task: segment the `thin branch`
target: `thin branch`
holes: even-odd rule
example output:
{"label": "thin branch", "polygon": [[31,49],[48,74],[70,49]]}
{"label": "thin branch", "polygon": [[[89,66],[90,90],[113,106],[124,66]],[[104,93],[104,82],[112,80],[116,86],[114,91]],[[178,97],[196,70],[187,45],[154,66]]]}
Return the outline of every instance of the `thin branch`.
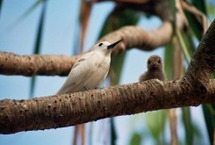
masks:
{"label": "thin branch", "polygon": [[196,106],[203,103],[215,103],[215,80],[209,80],[211,74],[215,68],[215,47],[214,43],[215,31],[215,22],[214,20],[206,33],[196,51],[190,64],[187,72],[185,76],[179,80],[169,81],[150,80],[139,83],[120,85],[103,89],[92,90],[70,94],[37,98],[28,100],[12,100],[8,99],[0,101],[0,133],[13,133],[21,131],[34,130],[62,127],[93,121],[103,118],[112,117],[122,115],[127,115],[154,110],[188,106]]}

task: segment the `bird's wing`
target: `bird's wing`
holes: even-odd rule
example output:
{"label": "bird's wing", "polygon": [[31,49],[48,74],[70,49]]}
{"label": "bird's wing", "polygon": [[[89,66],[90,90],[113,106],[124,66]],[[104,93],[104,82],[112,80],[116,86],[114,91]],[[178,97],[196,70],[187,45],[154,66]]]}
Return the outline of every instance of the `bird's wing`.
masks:
{"label": "bird's wing", "polygon": [[65,82],[61,88],[57,93],[58,94],[70,93],[84,90],[84,86],[82,85],[85,80],[93,73],[97,70],[98,61],[97,54],[92,52],[88,52],[90,53],[85,54],[79,59],[76,62],[73,66]]}

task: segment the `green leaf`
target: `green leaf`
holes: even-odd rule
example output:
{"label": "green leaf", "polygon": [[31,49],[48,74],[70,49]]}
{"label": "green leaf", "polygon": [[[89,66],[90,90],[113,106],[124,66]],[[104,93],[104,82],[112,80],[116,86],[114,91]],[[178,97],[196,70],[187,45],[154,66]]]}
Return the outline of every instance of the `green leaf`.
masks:
{"label": "green leaf", "polygon": [[34,54],[39,54],[40,52],[42,36],[43,26],[45,17],[46,7],[47,3],[45,1],[43,4],[43,8],[42,9],[40,18],[38,28],[36,39],[36,41],[34,49]]}
{"label": "green leaf", "polygon": [[141,145],[141,135],[138,133],[134,133],[132,136],[129,144],[132,145]]}
{"label": "green leaf", "polygon": [[36,76],[32,76],[31,80],[30,81],[30,89],[29,98],[33,98],[35,89],[36,80]]}
{"label": "green leaf", "polygon": [[89,124],[89,135],[88,133],[89,137],[88,136],[89,140],[88,138],[88,144],[91,145],[93,145],[93,133],[94,127],[92,122],[90,123]]}
{"label": "green leaf", "polygon": [[1,17],[1,13],[3,0],[0,0],[0,15]]}
{"label": "green leaf", "polygon": [[13,26],[20,22],[26,17],[33,11],[41,4],[44,2],[48,1],[46,0],[36,0],[38,1],[34,1],[36,2],[32,4],[31,7],[30,7],[17,19],[14,23],[14,24],[11,25]]}
{"label": "green leaf", "polygon": [[182,116],[183,122],[185,129],[185,135],[186,143],[184,144],[189,145],[193,145],[194,137],[193,123],[191,119],[191,114],[190,109],[189,107],[186,107],[182,108]]}
{"label": "green leaf", "polygon": [[195,47],[193,39],[192,34],[188,32],[181,31],[181,34],[184,41],[188,49],[189,50],[187,50],[190,56],[192,57],[193,53],[194,53],[196,48]]}
{"label": "green leaf", "polygon": [[203,35],[203,28],[202,23],[201,25],[197,19],[196,19],[195,15],[185,10],[185,14],[189,24],[189,26],[199,41],[200,41]]}
{"label": "green leaf", "polygon": [[114,77],[114,80],[113,78],[111,84],[114,85],[115,85],[119,84],[120,78],[120,77],[124,63],[124,61],[126,57],[126,52],[124,52],[116,56],[113,56],[112,58],[111,65],[111,69],[115,70],[114,71],[114,75],[113,73]]}
{"label": "green leaf", "polygon": [[173,26],[174,32],[174,34],[176,30],[176,26],[177,20],[176,22],[177,18],[176,20],[176,14],[177,10],[176,7],[175,0],[168,0],[169,5],[171,13],[173,17],[173,21],[171,22],[173,22]]}
{"label": "green leaf", "polygon": [[[43,26],[45,17],[46,5],[47,5],[46,0],[43,4],[43,8],[42,9],[40,18],[39,22],[38,29],[36,37],[35,47],[34,48],[34,52],[32,53],[36,54],[39,54],[41,49],[41,44],[42,36]],[[30,85],[30,95],[29,93],[30,98],[32,98],[34,94],[34,90],[36,82],[36,76],[32,76],[31,82]]]}
{"label": "green leaf", "polygon": [[136,25],[140,17],[139,13],[133,10],[131,10],[121,7],[115,7],[108,17],[107,17],[106,21],[105,21],[100,34],[99,37],[100,38],[105,35],[124,26],[129,25]]}
{"label": "green leaf", "polygon": [[213,3],[212,5],[212,1],[211,3],[207,3],[207,9],[209,14],[215,16],[215,5]]}
{"label": "green leaf", "polygon": [[146,113],[146,117],[145,118],[147,126],[152,136],[157,143],[158,144],[165,144],[163,143],[164,139],[162,138],[161,138],[163,133],[164,133],[166,118],[166,112],[165,110],[162,110],[154,112]]}
{"label": "green leaf", "polygon": [[111,130],[110,128],[111,134],[111,145],[116,145],[117,135],[114,121],[114,118],[110,118],[110,126]]}
{"label": "green leaf", "polygon": [[214,106],[210,104],[206,105],[204,105],[206,104],[202,105],[203,112],[205,121],[208,134],[208,137],[211,145],[213,145],[214,130],[215,128],[215,118],[214,114],[215,112],[215,108]]}
{"label": "green leaf", "polygon": [[167,79],[170,80],[173,78],[173,45],[172,41],[170,42],[166,45],[165,44],[164,55],[164,68]]}
{"label": "green leaf", "polygon": [[177,29],[176,32],[177,37],[181,46],[183,52],[186,60],[187,62],[188,63],[189,63],[191,59],[191,55],[189,51],[189,47],[188,47],[186,42],[182,35],[181,31]]}
{"label": "green leaf", "polygon": [[206,9],[205,0],[192,0],[192,3],[195,7],[206,15],[207,15]]}

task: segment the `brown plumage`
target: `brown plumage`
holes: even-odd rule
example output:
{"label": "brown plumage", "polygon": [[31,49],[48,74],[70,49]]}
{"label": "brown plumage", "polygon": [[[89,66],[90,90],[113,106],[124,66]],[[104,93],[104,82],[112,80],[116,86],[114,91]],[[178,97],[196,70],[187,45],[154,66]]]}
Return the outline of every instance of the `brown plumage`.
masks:
{"label": "brown plumage", "polygon": [[159,56],[155,55],[151,55],[153,56],[150,56],[147,62],[147,66],[148,70],[143,74],[140,76],[139,81],[140,82],[152,79],[158,79],[163,81],[164,79],[165,81],[165,76],[163,70],[162,60]]}

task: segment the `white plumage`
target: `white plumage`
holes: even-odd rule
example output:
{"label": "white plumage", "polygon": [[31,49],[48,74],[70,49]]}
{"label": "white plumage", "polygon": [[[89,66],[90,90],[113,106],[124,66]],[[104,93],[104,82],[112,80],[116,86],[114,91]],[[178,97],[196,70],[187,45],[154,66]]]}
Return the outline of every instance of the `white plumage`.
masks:
{"label": "white plumage", "polygon": [[65,82],[61,88],[57,93],[58,94],[72,93],[75,92],[82,91],[86,89],[93,89],[97,87],[102,82],[103,82],[109,70],[110,65],[112,48],[120,42],[121,40],[118,41],[112,44],[106,41],[98,43],[88,52],[84,54],[76,61],[71,70]]}

